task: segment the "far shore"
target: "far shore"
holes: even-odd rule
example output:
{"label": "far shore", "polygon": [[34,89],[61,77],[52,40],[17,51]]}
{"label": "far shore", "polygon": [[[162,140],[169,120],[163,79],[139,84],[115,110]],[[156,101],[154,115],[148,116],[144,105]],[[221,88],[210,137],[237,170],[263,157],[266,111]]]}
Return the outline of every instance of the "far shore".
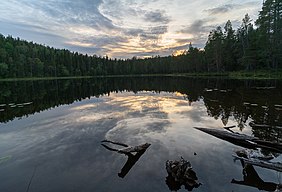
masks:
{"label": "far shore", "polygon": [[39,77],[17,78],[4,78],[0,79],[0,82],[7,81],[27,81],[46,80],[53,80],[68,79],[72,79],[93,78],[101,78],[122,77],[181,77],[202,78],[221,78],[242,79],[248,79],[261,80],[266,79],[264,80],[271,79],[282,79],[282,71],[258,71],[250,72],[242,71],[238,71],[236,72],[213,72],[207,73],[209,72],[201,73],[188,73],[166,74],[141,74],[119,75],[115,75],[93,76],[80,76],[58,77]]}

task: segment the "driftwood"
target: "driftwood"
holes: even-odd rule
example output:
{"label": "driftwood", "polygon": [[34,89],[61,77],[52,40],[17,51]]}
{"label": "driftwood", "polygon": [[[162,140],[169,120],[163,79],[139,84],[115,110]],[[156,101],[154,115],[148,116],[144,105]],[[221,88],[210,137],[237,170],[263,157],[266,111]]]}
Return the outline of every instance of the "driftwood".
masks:
{"label": "driftwood", "polygon": [[264,157],[253,155],[251,154],[253,153],[246,151],[248,150],[238,150],[240,151],[236,151],[235,154],[233,154],[234,157],[241,160],[246,164],[249,164],[273,170],[280,172],[282,172],[282,163],[278,162],[274,162],[268,161],[272,159],[271,157]]}
{"label": "driftwood", "polygon": [[253,165],[258,166],[264,168],[275,170],[281,172],[282,164],[280,163],[273,163],[268,161],[274,157],[268,156],[266,157],[256,152],[251,151],[247,150],[237,150],[235,155],[233,155],[235,158],[240,160],[243,168],[243,181],[239,181],[234,179],[232,179],[231,183],[242,185],[244,185],[258,188],[260,190],[270,191],[281,192],[282,190],[282,186],[280,183],[278,184],[271,182],[266,182],[261,179],[256,171],[253,166]]}
{"label": "driftwood", "polygon": [[230,126],[224,127],[223,128],[230,132],[234,133],[235,132],[230,129],[237,127],[234,125],[234,126]]}
{"label": "driftwood", "polygon": [[130,147],[128,145],[123,143],[111,141],[109,140],[103,140],[100,142],[105,143],[109,143],[121,146],[126,147]]}
{"label": "driftwood", "polygon": [[[118,174],[119,177],[124,178],[131,169],[139,159],[145,152],[147,149],[151,144],[146,143],[141,145],[135,146],[128,146],[128,145],[123,143],[106,140],[103,140],[102,143],[109,143],[120,146],[125,147],[121,149],[116,149],[108,146],[104,144],[101,144],[102,146],[111,151],[114,151],[121,154],[125,154],[128,158],[126,163],[124,165],[121,170]],[[137,154],[132,154],[135,153]]]}
{"label": "driftwood", "polygon": [[282,129],[282,126],[276,126],[264,124],[257,124],[253,122],[250,122],[249,124],[251,127],[264,128],[278,129]]}
{"label": "driftwood", "polygon": [[[258,188],[256,189],[267,191],[273,191],[278,190],[276,191],[282,190],[282,185],[271,182],[266,182],[262,180],[254,168],[253,165],[246,163],[244,160],[240,159],[243,170],[242,172],[243,176],[243,180],[241,181],[234,179],[232,179],[231,183],[236,184],[248,186]],[[236,151],[236,155],[247,158],[248,155],[243,151]]]}
{"label": "driftwood", "polygon": [[261,140],[259,138],[242,134],[232,132],[228,132],[224,130],[208,128],[201,128],[195,127],[196,129],[204,132],[211,135],[221,139],[229,142],[236,145],[246,148],[252,149],[261,148],[266,149],[270,151],[275,152],[282,153],[282,144],[280,143],[273,142]]}
{"label": "driftwood", "polygon": [[166,182],[170,190],[175,191],[176,191],[180,189],[183,184],[188,191],[192,191],[194,189],[192,188],[197,188],[202,184],[198,182],[198,179],[196,175],[196,174],[192,169],[191,163],[185,160],[181,157],[181,158],[182,159],[173,161],[171,160],[166,161],[166,168],[168,175],[166,179]]}
{"label": "driftwood", "polygon": [[100,142],[102,142],[113,143],[111,144],[119,145],[125,147],[125,148],[120,149],[116,149],[106,146],[108,145],[102,144],[105,148],[106,148],[112,151],[115,151],[122,154],[127,154],[136,152],[140,152],[146,150],[151,144],[146,143],[141,145],[135,146],[129,146],[125,144],[117,142],[110,141],[106,140],[104,140]]}
{"label": "driftwood", "polygon": [[272,87],[252,87],[253,89],[262,90],[275,89],[277,87],[273,86],[270,86]]}

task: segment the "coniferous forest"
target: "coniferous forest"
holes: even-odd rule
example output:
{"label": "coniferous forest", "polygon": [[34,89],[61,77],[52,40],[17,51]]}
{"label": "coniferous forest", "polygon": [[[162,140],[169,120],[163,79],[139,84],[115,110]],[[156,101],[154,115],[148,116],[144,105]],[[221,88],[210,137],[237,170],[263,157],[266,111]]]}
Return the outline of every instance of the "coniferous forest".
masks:
{"label": "coniferous forest", "polygon": [[247,13],[243,18],[241,25],[237,30],[233,29],[232,23],[228,20],[223,28],[219,26],[210,32],[204,49],[200,49],[192,46],[192,43],[183,54],[178,56],[168,56],[164,57],[156,56],[149,58],[138,58],[134,57],[130,59],[114,59],[106,57],[84,55],[77,52],[72,52],[65,49],[57,49],[12,37],[0,35],[0,78],[46,77],[84,76],[111,75],[148,74],[164,74],[181,73],[204,72],[226,72],[244,70],[249,71],[262,70],[278,70],[282,68],[282,0],[266,0],[263,4],[262,10],[259,13],[258,19],[254,23]]}

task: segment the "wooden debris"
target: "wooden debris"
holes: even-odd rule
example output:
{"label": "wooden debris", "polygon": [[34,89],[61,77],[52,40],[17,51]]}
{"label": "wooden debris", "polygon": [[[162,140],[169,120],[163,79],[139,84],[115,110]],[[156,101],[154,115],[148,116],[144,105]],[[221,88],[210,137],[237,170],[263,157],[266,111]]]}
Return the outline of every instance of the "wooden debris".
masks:
{"label": "wooden debris", "polygon": [[282,163],[278,162],[270,162],[271,157],[262,157],[253,155],[249,152],[246,150],[238,150],[240,151],[236,151],[235,154],[233,154],[234,157],[243,161],[245,162],[243,163],[250,164],[256,166],[273,170],[280,172],[282,172]]}
{"label": "wooden debris", "polygon": [[147,149],[151,144],[146,143],[141,145],[130,147],[129,147],[122,149],[118,150],[119,153],[130,153],[143,151]]}
{"label": "wooden debris", "polygon": [[27,102],[25,103],[21,104],[23,105],[29,105],[33,103],[34,102]]}
{"label": "wooden debris", "polygon": [[266,149],[270,151],[282,153],[282,144],[280,143],[273,142],[261,140],[260,139],[256,137],[250,136],[243,134],[229,132],[222,130],[218,129],[204,128],[193,127],[195,128],[198,130],[199,130],[211,135],[223,140],[227,141],[233,144],[243,147],[251,149],[262,148]]}
{"label": "wooden debris", "polygon": [[[235,179],[232,179],[231,183],[236,184],[252,187],[254,187],[260,190],[280,192],[279,189],[281,190],[282,185],[280,184],[275,183],[271,182],[266,182],[262,179],[260,177],[257,172],[253,166],[253,165],[245,163],[243,160],[240,160],[243,168],[242,175],[243,173],[243,180],[240,181]],[[243,156],[245,156],[244,154]]]}
{"label": "wooden debris", "polygon": [[168,186],[171,190],[178,190],[180,189],[183,184],[187,190],[192,191],[193,188],[197,188],[202,184],[198,182],[198,179],[195,172],[192,169],[191,163],[187,161],[181,157],[181,159],[179,160],[167,160],[166,163],[166,168],[168,175],[166,179],[166,182]]}
{"label": "wooden debris", "polygon": [[280,129],[282,129],[282,126],[275,126],[264,124],[257,124],[253,122],[251,122],[248,124],[252,127],[265,128]]}
{"label": "wooden debris", "polygon": [[270,87],[255,87],[255,89],[260,90],[264,90],[275,89],[277,87],[272,86]]}
{"label": "wooden debris", "polygon": [[106,142],[122,146],[123,146],[126,148],[118,149],[111,148],[103,144],[102,145],[106,148],[112,151],[115,151],[119,153],[125,154],[137,152],[143,151],[147,149],[151,144],[147,143],[141,145],[135,146],[129,146],[125,144],[117,142],[110,141],[106,140],[104,140],[100,142]]}
{"label": "wooden debris", "polygon": [[103,140],[100,142],[105,143],[111,143],[117,145],[119,145],[125,147],[130,147],[128,145],[123,143],[111,141],[109,140]]}
{"label": "wooden debris", "polygon": [[234,126],[230,126],[224,127],[223,128],[232,133],[235,133],[230,129],[235,128],[236,128],[235,124]]}
{"label": "wooden debris", "polygon": [[[125,148],[120,149],[116,149],[108,146],[104,144],[101,144],[102,146],[111,151],[114,151],[118,153],[124,154],[128,157],[127,161],[124,165],[121,170],[118,174],[119,177],[124,178],[131,169],[139,159],[145,152],[147,149],[151,144],[146,143],[141,145],[135,146],[128,146],[128,145],[123,143],[106,140],[103,140],[102,143],[109,143],[125,147]],[[135,153],[137,154],[132,154]]]}
{"label": "wooden debris", "polygon": [[227,126],[223,128],[226,129],[236,128],[236,125],[232,125],[234,126]]}

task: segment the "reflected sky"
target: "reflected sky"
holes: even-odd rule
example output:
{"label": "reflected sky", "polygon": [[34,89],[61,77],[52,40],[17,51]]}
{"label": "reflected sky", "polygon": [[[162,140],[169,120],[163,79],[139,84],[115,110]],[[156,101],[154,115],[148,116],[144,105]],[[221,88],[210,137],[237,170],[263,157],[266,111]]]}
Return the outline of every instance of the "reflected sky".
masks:
{"label": "reflected sky", "polygon": [[[25,191],[35,167],[36,171],[29,191],[147,191],[169,191],[165,181],[166,174],[165,165],[166,160],[178,159],[182,156],[191,163],[200,181],[203,185],[195,191],[258,191],[257,189],[231,184],[233,178],[238,179],[242,178],[242,167],[240,162],[233,162],[232,154],[234,150],[240,148],[194,129],[192,127],[224,127],[222,121],[209,116],[203,100],[190,103],[187,96],[179,93],[153,92],[142,91],[136,94],[132,92],[112,93],[108,96],[95,97],[55,108],[23,118],[0,124],[0,158],[9,157],[4,161],[0,161],[0,191]],[[137,145],[148,142],[152,145],[138,161],[124,179],[118,178],[117,174],[127,158],[121,155],[105,150],[99,143],[105,139],[122,142],[131,145]],[[261,177],[267,181],[278,183],[276,173],[268,170],[256,168]],[[227,125],[236,125],[236,121],[231,118]],[[245,133],[251,132],[247,127]]]}

